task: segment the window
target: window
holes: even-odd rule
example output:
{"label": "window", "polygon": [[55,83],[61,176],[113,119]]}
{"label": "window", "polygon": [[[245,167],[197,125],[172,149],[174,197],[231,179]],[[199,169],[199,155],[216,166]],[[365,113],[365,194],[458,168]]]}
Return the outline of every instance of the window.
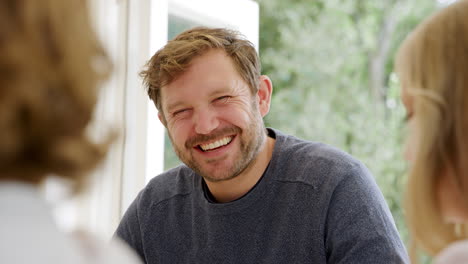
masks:
{"label": "window", "polygon": [[[121,217],[138,193],[151,178],[163,171],[165,130],[158,120],[156,109],[145,93],[138,73],[149,58],[173,36],[190,27],[197,25],[234,28],[240,31],[258,47],[258,4],[251,0],[140,0],[136,1],[124,0],[96,0],[89,1],[97,32],[114,62],[114,74],[102,91],[95,118],[90,132],[97,137],[105,134],[109,125],[116,127],[120,132],[120,137],[113,146],[105,162],[92,176],[91,185],[87,193],[68,202],[57,205],[57,216],[59,224],[68,229],[80,226],[108,237],[112,235]],[[60,193],[60,189],[53,184],[46,186],[46,194],[53,197],[55,193]],[[167,157],[172,149],[167,140]]]}

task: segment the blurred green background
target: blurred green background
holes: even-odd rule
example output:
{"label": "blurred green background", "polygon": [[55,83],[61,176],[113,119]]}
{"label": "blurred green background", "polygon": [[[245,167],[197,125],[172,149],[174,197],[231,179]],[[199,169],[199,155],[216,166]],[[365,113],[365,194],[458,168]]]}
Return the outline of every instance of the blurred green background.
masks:
{"label": "blurred green background", "polygon": [[[324,142],[342,149],[364,162],[373,174],[389,205],[402,238],[408,242],[408,233],[403,219],[402,200],[404,189],[406,164],[403,159],[404,119],[405,111],[400,100],[398,81],[393,70],[395,52],[406,35],[426,16],[440,6],[441,1],[429,0],[358,0],[354,1],[334,0],[288,0],[258,0],[260,7],[260,55],[264,74],[268,75],[273,81],[273,94],[271,110],[265,119],[266,125],[308,140]],[[169,139],[166,138],[165,169],[176,166],[179,162],[172,149]],[[188,23],[179,23],[174,19],[169,25],[169,39],[187,27]],[[429,258],[422,262],[429,263]]]}

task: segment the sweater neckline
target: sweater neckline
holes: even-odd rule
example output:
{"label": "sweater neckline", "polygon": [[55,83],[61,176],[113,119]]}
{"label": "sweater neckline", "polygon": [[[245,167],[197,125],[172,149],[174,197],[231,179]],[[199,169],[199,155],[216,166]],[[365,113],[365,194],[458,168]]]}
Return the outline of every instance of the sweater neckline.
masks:
{"label": "sweater neckline", "polygon": [[281,147],[284,141],[284,136],[278,131],[271,128],[267,128],[268,136],[275,138],[275,144],[271,159],[261,178],[251,190],[241,197],[233,201],[225,203],[214,203],[207,198],[203,189],[203,178],[194,172],[192,172],[194,175],[194,197],[198,205],[209,214],[227,214],[240,211],[248,208],[254,204],[262,200],[268,192],[270,188],[268,188],[273,179],[272,178],[276,169],[278,157],[282,147]]}

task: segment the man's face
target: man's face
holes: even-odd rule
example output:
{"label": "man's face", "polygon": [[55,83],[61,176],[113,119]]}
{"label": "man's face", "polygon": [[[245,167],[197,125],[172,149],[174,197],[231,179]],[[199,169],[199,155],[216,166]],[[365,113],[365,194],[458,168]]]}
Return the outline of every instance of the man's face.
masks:
{"label": "man's face", "polygon": [[163,87],[161,91],[162,111],[160,118],[166,126],[175,151],[180,159],[197,173],[209,181],[216,182],[234,178],[250,165],[257,155],[265,140],[265,131],[262,118],[266,113],[260,113],[258,96],[252,94],[248,85],[240,76],[235,69],[232,61],[223,51],[214,50],[193,59],[191,65],[187,71],[169,85]]}

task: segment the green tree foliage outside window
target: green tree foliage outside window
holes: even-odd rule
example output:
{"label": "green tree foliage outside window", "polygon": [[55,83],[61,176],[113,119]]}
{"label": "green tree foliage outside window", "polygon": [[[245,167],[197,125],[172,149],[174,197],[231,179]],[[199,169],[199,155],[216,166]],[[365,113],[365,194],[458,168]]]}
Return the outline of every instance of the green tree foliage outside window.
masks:
{"label": "green tree foliage outside window", "polygon": [[404,191],[406,163],[403,159],[404,118],[405,111],[400,101],[398,80],[393,72],[393,63],[395,52],[406,35],[425,17],[437,7],[437,1],[417,0],[364,0],[350,1],[334,0],[320,1],[298,0],[287,1],[277,0],[259,0],[260,8],[260,55],[263,67],[263,73],[269,75],[274,85],[272,108],[266,119],[267,125],[308,140],[324,142],[342,149],[364,162],[374,176],[388,203],[402,238],[407,242],[409,238],[403,216],[402,203]]}

